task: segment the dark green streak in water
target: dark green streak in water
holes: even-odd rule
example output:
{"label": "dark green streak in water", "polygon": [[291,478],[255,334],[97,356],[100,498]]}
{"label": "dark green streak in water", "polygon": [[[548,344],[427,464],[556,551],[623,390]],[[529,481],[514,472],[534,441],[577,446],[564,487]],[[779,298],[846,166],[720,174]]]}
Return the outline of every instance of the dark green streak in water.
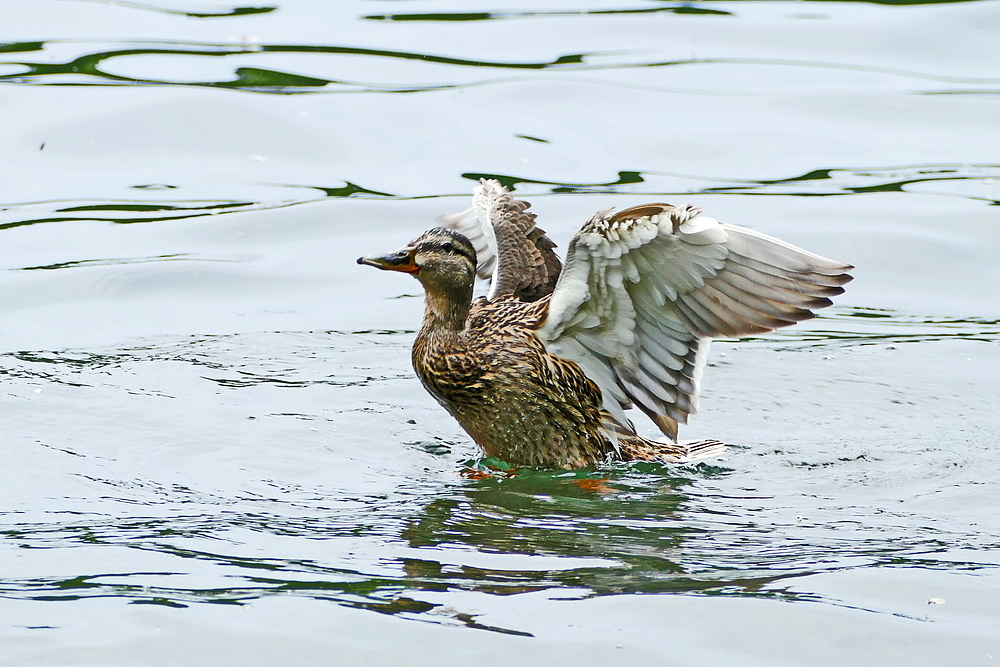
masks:
{"label": "dark green streak in water", "polygon": [[[671,6],[624,9],[607,9],[568,11],[564,10],[511,12],[446,12],[424,13],[399,13],[362,16],[362,19],[399,22],[415,21],[420,22],[459,22],[547,17],[561,17],[665,13],[734,16],[733,12],[706,7],[707,3],[685,3]],[[934,4],[947,4],[959,2],[968,2],[973,0],[834,0],[836,1],[877,4],[895,6],[904,6]]]}
{"label": "dark green streak in water", "polygon": [[179,260],[188,257],[190,253],[180,253],[149,257],[135,258],[103,259],[70,261],[45,265],[23,267],[17,270],[25,271],[38,270],[55,270],[67,268],[85,267],[92,266],[103,266]]}
{"label": "dark green streak in water", "polygon": [[159,203],[155,204],[121,203],[116,202],[107,204],[87,205],[55,209],[56,213],[68,213],[73,212],[84,213],[94,211],[118,211],[135,213],[156,212],[191,211],[191,213],[179,215],[122,218],[89,216],[56,216],[21,220],[0,224],[0,230],[9,229],[38,224],[89,220],[125,224],[129,224],[177,220],[214,215],[225,212],[229,209],[242,209],[249,206],[253,206],[253,202],[224,202],[201,206],[183,206]]}
{"label": "dark green streak in water", "polygon": [[22,42],[20,43],[6,43],[0,44],[0,53],[26,52],[43,50],[45,42]]}
{"label": "dark green streak in water", "polygon": [[340,187],[331,187],[307,186],[325,193],[326,197],[350,197],[356,194],[366,194],[383,197],[395,197],[395,195],[365,188],[350,182],[345,182],[345,185]]}
{"label": "dark green streak in water", "polygon": [[481,179],[491,179],[496,180],[512,191],[516,190],[516,185],[522,183],[552,185],[551,192],[563,194],[588,192],[598,189],[613,190],[617,186],[640,183],[644,182],[641,172],[633,171],[619,171],[617,180],[612,182],[589,184],[571,184],[531,179],[509,175],[481,173],[470,172],[461,174],[462,178],[478,182]]}
{"label": "dark green streak in water", "polygon": [[148,598],[150,599],[132,600],[130,604],[147,604],[165,606],[173,608],[186,608],[190,605],[183,604],[164,598]]}
{"label": "dark green streak in water", "polygon": [[330,80],[286,73],[278,71],[258,68],[240,67],[235,70],[238,79],[228,82],[221,82],[212,84],[219,87],[244,88],[272,88],[323,87],[333,82]]}
{"label": "dark green streak in water", "polygon": [[539,70],[564,65],[582,63],[587,54],[572,54],[564,55],[552,61],[527,63],[521,62],[485,61],[448,57],[429,54],[390,50],[327,46],[299,45],[266,45],[261,47],[261,51],[272,52],[310,52],[355,55],[363,55],[396,58],[406,60],[416,60],[444,64],[494,68]]}
{"label": "dark green streak in water", "polygon": [[236,7],[226,12],[207,13],[191,12],[183,12],[186,16],[198,18],[205,18],[226,17],[247,15],[268,13],[274,11],[279,8],[273,7]]}
{"label": "dark green streak in water", "polygon": [[106,218],[89,216],[85,217],[53,217],[32,219],[0,224],[0,230],[9,229],[38,224],[65,222],[87,220],[103,222],[110,222],[118,224],[129,224],[178,220],[208,216],[212,213],[201,213],[196,214],[154,218]]}
{"label": "dark green streak in water", "polygon": [[821,169],[817,170],[814,170],[800,176],[783,179],[769,181],[765,180],[757,181],[755,182],[762,184],[776,184],[802,181],[827,180],[831,178],[831,173],[835,170],[831,169]]}
{"label": "dark green streak in water", "polygon": [[961,2],[970,2],[976,0],[835,0],[833,1],[866,3],[895,6],[905,6],[935,4],[949,4]]}
{"label": "dark green streak in water", "polygon": [[270,13],[279,8],[275,6],[241,7],[235,7],[228,9],[222,9],[214,11],[187,11],[177,8],[172,9],[158,6],[125,0],[95,0],[101,4],[106,4],[160,13],[198,18],[217,18]]}
{"label": "dark green streak in water", "polygon": [[965,176],[960,176],[956,177],[941,177],[929,179],[911,179],[871,186],[853,187],[844,188],[849,192],[858,193],[887,192],[904,192],[904,186],[917,183],[932,181],[963,180],[970,180],[970,178]]}
{"label": "dark green streak in water", "polygon": [[232,202],[193,207],[162,204],[132,204],[118,203],[94,205],[87,205],[58,209],[57,212],[98,211],[134,211],[138,212],[151,211],[165,211],[188,210],[194,211],[213,210],[251,206],[252,202]]}
{"label": "dark green streak in water", "polygon": [[423,13],[401,14],[373,15],[360,17],[369,20],[396,21],[475,21],[488,20],[496,18],[504,18],[510,16],[509,14],[482,12],[468,12],[464,13],[456,12],[450,12],[446,13]]}
{"label": "dark green streak in water", "polygon": [[627,9],[521,12],[449,12],[371,15],[362,17],[363,19],[399,22],[411,21],[430,22],[458,22],[558,16],[617,15],[663,13],[717,15],[732,16],[731,12],[686,4],[676,6]]}

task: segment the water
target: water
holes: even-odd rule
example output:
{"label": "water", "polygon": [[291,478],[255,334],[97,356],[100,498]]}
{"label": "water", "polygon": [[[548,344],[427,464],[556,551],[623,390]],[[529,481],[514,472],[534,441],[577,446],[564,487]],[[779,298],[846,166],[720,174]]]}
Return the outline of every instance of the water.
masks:
{"label": "water", "polygon": [[[0,10],[0,140],[5,158],[0,166],[0,443],[0,665],[632,664],[637,665],[991,665],[1000,659],[1000,536],[999,506],[1000,280],[999,2],[958,3],[557,1],[542,4],[291,0],[250,7],[216,3],[8,0]],[[416,282],[354,265],[357,255],[398,248],[444,213],[462,209],[478,176],[496,176],[531,200],[543,226],[562,247],[592,211],[654,200],[697,203],[719,219],[759,229],[858,266],[848,292],[818,319],[768,337],[714,345],[700,413],[682,433],[734,443],[726,459],[692,466],[624,465],[574,472],[484,470],[474,446],[413,379],[407,352],[422,310]]]}

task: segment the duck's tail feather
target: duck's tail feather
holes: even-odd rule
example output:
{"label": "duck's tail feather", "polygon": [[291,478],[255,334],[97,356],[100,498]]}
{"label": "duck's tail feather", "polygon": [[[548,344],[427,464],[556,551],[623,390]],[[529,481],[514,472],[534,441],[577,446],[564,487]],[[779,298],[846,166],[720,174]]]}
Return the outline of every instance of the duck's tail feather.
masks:
{"label": "duck's tail feather", "polygon": [[687,463],[699,460],[723,455],[726,450],[725,444],[718,440],[710,439],[676,442],[645,439],[637,436],[619,436],[619,450],[623,460],[658,461],[673,463]]}
{"label": "duck's tail feather", "polygon": [[725,455],[726,450],[726,446],[723,442],[712,439],[705,440],[685,441],[676,444],[686,449],[682,462],[688,462]]}

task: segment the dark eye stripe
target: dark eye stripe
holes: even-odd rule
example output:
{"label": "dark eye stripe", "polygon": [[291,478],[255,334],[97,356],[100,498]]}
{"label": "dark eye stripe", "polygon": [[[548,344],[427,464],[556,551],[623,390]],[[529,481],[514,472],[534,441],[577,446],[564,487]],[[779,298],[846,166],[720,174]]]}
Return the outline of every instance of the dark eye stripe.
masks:
{"label": "dark eye stripe", "polygon": [[454,243],[452,244],[452,251],[456,252],[470,260],[474,266],[477,262],[477,257],[475,251],[468,248],[462,244]]}
{"label": "dark eye stripe", "polygon": [[463,244],[447,241],[441,242],[435,241],[432,241],[421,244],[424,248],[431,249],[458,254],[468,259],[475,265],[477,261],[474,251],[472,251]]}

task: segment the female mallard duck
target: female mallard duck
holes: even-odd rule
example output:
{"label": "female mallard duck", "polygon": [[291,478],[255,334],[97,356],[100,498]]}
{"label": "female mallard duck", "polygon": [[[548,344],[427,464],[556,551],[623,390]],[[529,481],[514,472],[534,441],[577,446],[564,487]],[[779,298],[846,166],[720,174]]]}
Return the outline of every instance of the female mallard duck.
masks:
{"label": "female mallard duck", "polygon": [[[699,207],[654,203],[596,213],[571,240],[564,268],[553,251],[554,245],[535,224],[527,202],[516,200],[497,181],[483,180],[475,190],[472,209],[441,219],[447,227],[431,229],[394,254],[359,258],[358,263],[411,274],[422,283],[426,297],[425,317],[412,349],[413,366],[425,387],[489,455],[515,464],[574,469],[611,459],[681,461],[720,450],[718,441],[676,444],[678,423],[697,411],[697,397],[710,339],[764,333],[814,316],[813,310],[831,305],[830,296],[841,294],[852,267],[816,255],[771,237],[701,215]],[[639,436],[624,411],[635,406],[647,415],[671,441],[654,441]],[[493,280],[488,297],[471,298],[477,273]]]}

